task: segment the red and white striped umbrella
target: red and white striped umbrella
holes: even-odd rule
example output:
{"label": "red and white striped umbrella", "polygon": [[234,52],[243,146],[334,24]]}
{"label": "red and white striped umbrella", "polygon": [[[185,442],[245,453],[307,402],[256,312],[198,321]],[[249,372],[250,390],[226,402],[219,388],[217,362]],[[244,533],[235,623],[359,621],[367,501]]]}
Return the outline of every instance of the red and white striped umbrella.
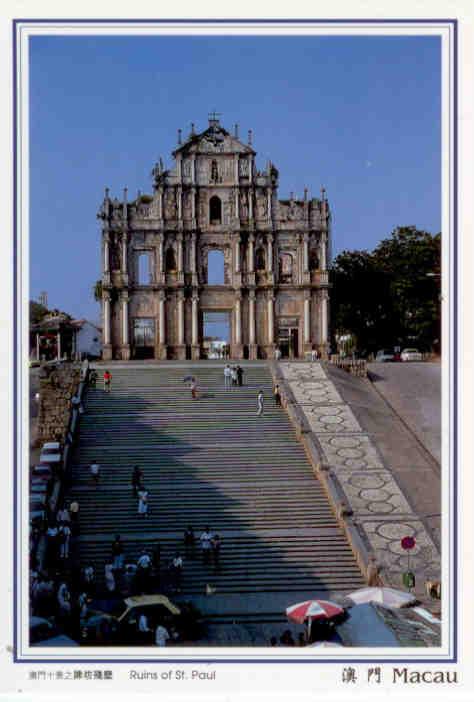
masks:
{"label": "red and white striped umbrella", "polygon": [[332,602],[323,600],[309,600],[287,607],[286,612],[288,619],[300,624],[304,623],[307,619],[311,621],[325,619],[330,619],[338,615],[343,614],[344,609],[338,605]]}

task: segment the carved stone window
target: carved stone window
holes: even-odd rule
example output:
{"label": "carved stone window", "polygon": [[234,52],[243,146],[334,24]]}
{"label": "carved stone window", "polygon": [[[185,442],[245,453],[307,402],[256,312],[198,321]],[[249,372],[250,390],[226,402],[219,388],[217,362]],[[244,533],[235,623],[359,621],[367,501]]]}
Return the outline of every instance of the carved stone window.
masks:
{"label": "carved stone window", "polygon": [[309,267],[310,271],[318,270],[320,266],[319,258],[317,250],[314,249],[310,251],[309,258]]}
{"label": "carved stone window", "polygon": [[279,259],[279,279],[281,283],[291,283],[293,278],[293,258],[291,254],[287,253],[281,253]]}
{"label": "carved stone window", "polygon": [[152,280],[151,267],[151,256],[149,252],[140,252],[138,255],[137,265],[138,275],[138,285],[147,285],[151,284]]}
{"label": "carved stone window", "polygon": [[166,272],[173,272],[177,270],[176,256],[174,248],[171,246],[169,246],[166,251],[165,258],[165,266]]}
{"label": "carved stone window", "polygon": [[257,271],[262,271],[266,270],[266,255],[265,250],[263,247],[259,247],[256,251],[255,256],[255,266]]}
{"label": "carved stone window", "polygon": [[209,202],[209,218],[210,224],[221,224],[222,220],[222,204],[220,198],[217,196],[212,196]]}

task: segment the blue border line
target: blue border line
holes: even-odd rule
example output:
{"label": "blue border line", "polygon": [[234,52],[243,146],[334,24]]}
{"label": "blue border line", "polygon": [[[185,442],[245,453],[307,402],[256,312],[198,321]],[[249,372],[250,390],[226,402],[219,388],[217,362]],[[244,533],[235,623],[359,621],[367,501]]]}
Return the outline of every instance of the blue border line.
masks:
{"label": "blue border line", "polygon": [[[63,664],[68,663],[83,664],[90,663],[131,665],[144,663],[189,664],[223,663],[256,664],[306,664],[333,663],[337,664],[404,663],[434,663],[441,665],[458,662],[458,604],[457,600],[458,578],[457,570],[458,566],[458,449],[457,445],[458,431],[458,371],[457,367],[458,353],[458,293],[457,289],[458,271],[458,141],[457,119],[458,97],[458,20],[454,18],[438,19],[303,19],[162,19],[37,19],[17,18],[12,21],[13,40],[12,44],[13,56],[13,208],[13,305],[13,441],[13,487],[14,504],[13,553],[13,615],[14,619],[13,646],[13,662],[22,664],[45,663]],[[353,658],[283,659],[279,658],[265,659],[197,658],[105,659],[74,658],[54,659],[34,658],[22,659],[18,658],[17,618],[18,614],[17,592],[18,584],[17,572],[18,562],[17,507],[18,488],[17,479],[18,462],[17,451],[18,425],[17,399],[18,381],[18,361],[16,344],[18,328],[17,294],[18,196],[17,177],[18,173],[17,134],[18,107],[17,60],[17,24],[37,24],[146,24],[166,25],[173,24],[192,24],[201,25],[209,23],[223,25],[243,24],[248,25],[262,23],[269,25],[293,24],[419,24],[425,26],[431,24],[451,24],[453,28],[453,242],[453,356],[454,365],[453,372],[453,482],[454,494],[452,507],[454,516],[453,533],[453,657],[448,659],[412,658],[408,659],[396,658]]]}
{"label": "blue border line", "polygon": [[14,597],[13,606],[13,637],[14,661],[17,662],[17,624],[18,620],[17,581],[18,556],[17,513],[18,496],[17,475],[18,464],[17,455],[18,429],[18,410],[17,403],[18,381],[17,334],[18,324],[17,301],[17,255],[18,233],[17,210],[18,198],[17,183],[18,165],[17,142],[17,122],[18,118],[17,105],[17,51],[16,24],[14,21],[12,29],[13,33],[12,50],[12,60],[13,80],[12,85],[13,107],[13,193],[13,232],[14,236],[13,245],[13,356],[13,466],[14,473],[13,478],[13,516],[14,520],[13,529],[13,593]]}

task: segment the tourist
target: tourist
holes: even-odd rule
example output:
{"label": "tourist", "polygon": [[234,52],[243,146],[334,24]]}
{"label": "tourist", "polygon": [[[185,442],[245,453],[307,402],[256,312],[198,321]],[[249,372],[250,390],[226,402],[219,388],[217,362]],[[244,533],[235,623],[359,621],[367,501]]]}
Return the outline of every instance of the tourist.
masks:
{"label": "tourist", "polygon": [[142,643],[146,645],[149,644],[150,637],[149,635],[152,630],[149,628],[147,615],[142,611],[138,618],[138,629],[139,637]]}
{"label": "tourist", "polygon": [[167,641],[171,638],[166,628],[160,624],[156,627],[155,634],[155,645],[161,647],[165,647]]}
{"label": "tourist", "polygon": [[281,351],[279,347],[277,347],[274,352],[275,360],[278,361],[280,360],[282,355]]}
{"label": "tourist", "polygon": [[59,551],[59,556],[61,559],[65,559],[69,558],[69,546],[71,534],[71,530],[67,522],[62,522],[59,527],[58,531]]}
{"label": "tourist", "polygon": [[135,496],[137,496],[139,487],[142,481],[143,473],[139,466],[135,465],[133,469],[131,481],[132,488]]}
{"label": "tourist", "polygon": [[281,399],[280,388],[278,384],[276,384],[274,388],[274,395],[275,403],[276,407],[280,407],[282,406]]}
{"label": "tourist", "polygon": [[218,534],[214,534],[211,540],[212,555],[214,564],[214,570],[216,571],[220,569],[220,558],[221,540]]}
{"label": "tourist", "polygon": [[261,416],[263,414],[263,410],[264,396],[262,390],[260,390],[257,396],[257,416]]}
{"label": "tourist", "polygon": [[237,374],[237,378],[238,386],[241,387],[242,387],[243,381],[243,370],[241,366],[239,365],[238,365],[236,370]]}
{"label": "tourist", "polygon": [[79,396],[75,395],[74,395],[71,400],[71,404],[73,409],[77,409],[81,416],[84,412],[84,408],[81,400]]}
{"label": "tourist", "polygon": [[152,553],[152,561],[153,567],[155,570],[158,575],[160,570],[161,554],[161,547],[159,543],[160,542],[156,542],[153,548]]}
{"label": "tourist", "polygon": [[183,560],[178,551],[174,557],[171,564],[171,575],[172,585],[176,593],[181,591],[181,584],[183,565]]}
{"label": "tourist", "polygon": [[147,516],[148,512],[148,491],[141,485],[138,490],[138,514],[142,515]]}
{"label": "tourist", "polygon": [[107,593],[111,595],[115,593],[116,587],[116,583],[114,575],[114,566],[111,564],[106,564],[104,568],[104,576]]}
{"label": "tourist", "polygon": [[145,550],[140,557],[137,562],[137,569],[136,573],[137,581],[137,587],[141,592],[145,592],[149,590],[151,571],[152,562],[149,555]]}
{"label": "tourist", "polygon": [[92,479],[93,483],[97,486],[99,482],[99,478],[100,466],[95,460],[90,466],[90,472]]}
{"label": "tourist", "polygon": [[288,630],[285,630],[280,638],[280,641],[281,645],[286,646],[295,646],[295,643],[290,630],[286,629]]}
{"label": "tourist", "polygon": [[54,522],[51,522],[48,527],[46,531],[46,552],[45,556],[46,566],[49,568],[55,568],[57,564],[59,547],[59,530],[57,526]]}
{"label": "tourist", "polygon": [[124,562],[124,549],[122,541],[120,535],[116,535],[111,547],[112,553],[112,568],[115,570],[122,570]]}
{"label": "tourist", "polygon": [[231,385],[231,380],[232,372],[230,366],[227,364],[224,369],[224,373],[225,389],[230,389]]}
{"label": "tourist", "polygon": [[95,388],[96,387],[97,379],[97,373],[95,369],[94,369],[90,371],[89,376],[89,384],[91,388]]}
{"label": "tourist", "polygon": [[197,383],[195,378],[193,377],[191,380],[190,388],[191,390],[191,395],[193,400],[198,399],[197,388]]}
{"label": "tourist", "polygon": [[195,535],[192,526],[188,526],[184,534],[185,557],[188,559],[194,560],[195,554]]}
{"label": "tourist", "polygon": [[238,378],[237,374],[237,370],[235,366],[234,365],[231,369],[231,372],[232,386],[237,386]]}
{"label": "tourist", "polygon": [[69,512],[71,524],[72,529],[73,533],[77,534],[79,526],[79,502],[75,500],[70,503],[69,508]]}
{"label": "tourist", "polygon": [[208,526],[206,526],[204,531],[200,534],[200,541],[202,553],[203,563],[208,565],[210,561],[211,551],[211,546],[212,534],[211,534]]}
{"label": "tourist", "polygon": [[104,374],[103,375],[104,391],[110,392],[111,387],[112,375],[108,370],[105,370]]}
{"label": "tourist", "polygon": [[311,351],[311,362],[315,362],[318,358],[318,353],[314,345],[313,344]]}
{"label": "tourist", "polygon": [[62,508],[59,509],[57,513],[57,519],[58,523],[65,523],[65,522],[69,523],[71,520],[69,512],[67,508],[63,505]]}

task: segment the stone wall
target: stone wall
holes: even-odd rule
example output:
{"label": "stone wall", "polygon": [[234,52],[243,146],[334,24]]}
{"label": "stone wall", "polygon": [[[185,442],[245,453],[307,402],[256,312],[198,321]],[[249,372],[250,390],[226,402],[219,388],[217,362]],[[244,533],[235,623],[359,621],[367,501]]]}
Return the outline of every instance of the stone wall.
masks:
{"label": "stone wall", "polygon": [[38,431],[37,444],[41,445],[48,441],[60,441],[63,445],[69,424],[71,409],[71,399],[77,391],[80,380],[80,367],[69,364],[64,364],[58,367],[43,366],[40,371],[40,389],[40,399],[38,417]]}

